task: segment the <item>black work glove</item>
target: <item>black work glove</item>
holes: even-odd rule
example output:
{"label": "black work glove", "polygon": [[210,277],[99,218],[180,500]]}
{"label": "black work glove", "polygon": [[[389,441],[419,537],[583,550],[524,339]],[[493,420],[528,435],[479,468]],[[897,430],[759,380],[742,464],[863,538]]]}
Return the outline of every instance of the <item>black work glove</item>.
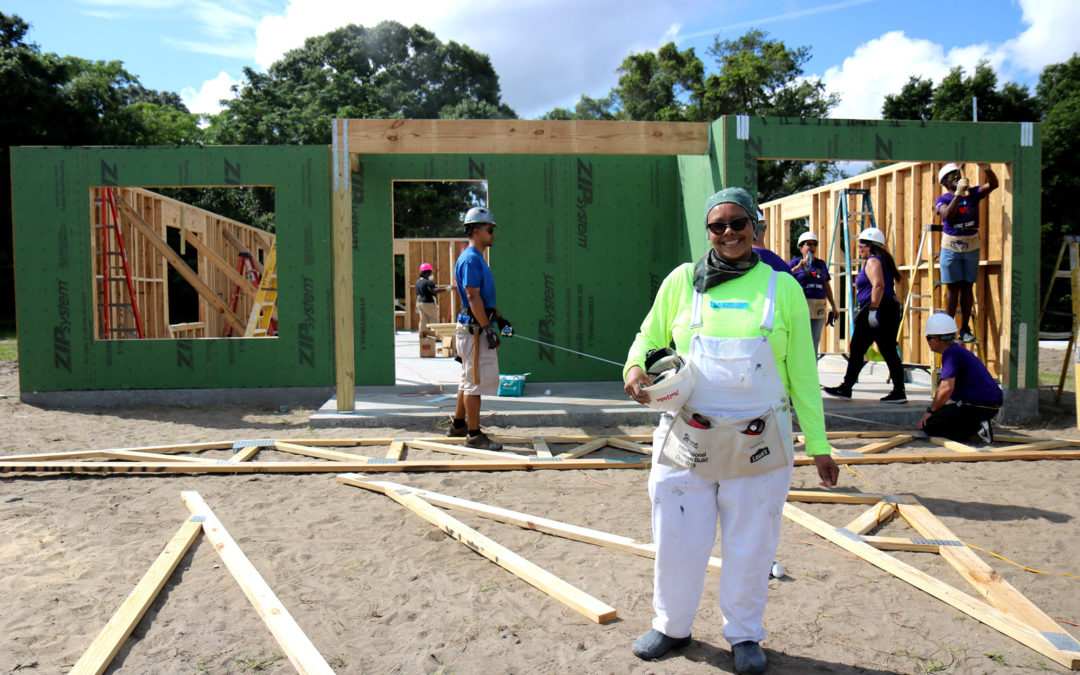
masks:
{"label": "black work glove", "polygon": [[512,324],[501,315],[496,318],[496,322],[499,327],[501,335],[507,337],[512,337],[514,334],[514,330]]}
{"label": "black work glove", "polygon": [[500,341],[499,337],[493,326],[489,323],[483,327],[482,331],[487,340],[488,347],[493,350],[498,348]]}
{"label": "black work glove", "polygon": [[837,313],[831,310],[828,312],[826,324],[830,326],[834,326],[837,317]]}

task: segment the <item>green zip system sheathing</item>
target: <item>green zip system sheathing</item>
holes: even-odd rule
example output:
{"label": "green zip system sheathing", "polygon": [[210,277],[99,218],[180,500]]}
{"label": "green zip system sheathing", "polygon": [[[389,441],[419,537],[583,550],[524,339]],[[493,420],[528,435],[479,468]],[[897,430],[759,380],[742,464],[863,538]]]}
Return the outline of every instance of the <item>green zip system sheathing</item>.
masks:
{"label": "green zip system sheathing", "polygon": [[[332,303],[330,280],[329,183],[328,150],[324,147],[252,147],[194,148],[12,148],[12,180],[18,338],[21,391],[317,386],[333,380]],[[279,280],[279,338],[263,339],[95,340],[93,330],[90,206],[90,187],[111,186],[204,186],[259,185],[275,187]]]}
{"label": "green zip system sheathing", "polygon": [[[691,256],[683,198],[684,190],[695,193],[694,204],[702,203],[712,185],[699,174],[706,165],[699,161],[697,172],[680,165],[679,158],[662,156],[420,155],[361,155],[352,179],[354,238],[354,341],[358,383],[394,383],[394,363],[384,356],[393,352],[393,315],[388,309],[393,290],[389,264],[392,248],[392,181],[397,180],[487,180],[490,207],[499,226],[488,256],[496,283],[498,307],[521,335],[621,363],[660,282],[673,266]],[[619,367],[525,340],[506,340],[500,350],[500,369],[506,373],[530,372],[535,381],[602,381],[622,378]],[[705,237],[693,227],[696,239]]]}
{"label": "green zip system sheathing", "polygon": [[[14,237],[21,390],[50,390],[328,386],[335,384],[332,287],[330,157],[327,147],[209,147],[201,148],[12,148]],[[706,247],[701,206],[722,185],[743,185],[754,191],[759,159],[986,161],[1011,163],[1008,191],[1012,193],[1010,297],[1007,388],[1017,388],[1018,354],[1025,354],[1022,386],[1034,387],[1039,243],[1040,127],[1028,124],[919,123],[726,117],[711,124],[701,155],[502,153],[489,142],[476,154],[433,147],[418,154],[354,152],[351,180],[353,293],[352,316],[356,385],[394,384],[392,183],[396,180],[487,180],[491,208],[500,226],[489,257],[498,288],[498,304],[520,335],[621,362],[661,280],[675,265],[700,255]],[[90,186],[204,186],[243,184],[275,187],[279,280],[279,338],[95,341],[92,331],[89,204]],[[596,381],[620,379],[619,367],[531,342],[508,339],[499,353],[503,373],[529,372],[533,381]],[[507,122],[441,121],[428,124],[471,124],[469,130]],[[1027,325],[1026,350],[1018,350],[1019,325]],[[402,121],[365,120],[360,123],[394,125]],[[543,122],[553,130],[570,123]]]}

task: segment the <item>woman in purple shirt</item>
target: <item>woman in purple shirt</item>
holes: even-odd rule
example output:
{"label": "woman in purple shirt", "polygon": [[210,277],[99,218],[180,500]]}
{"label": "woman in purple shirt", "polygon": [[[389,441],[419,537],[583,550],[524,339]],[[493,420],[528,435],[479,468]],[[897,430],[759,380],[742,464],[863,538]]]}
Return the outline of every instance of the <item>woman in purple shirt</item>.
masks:
{"label": "woman in purple shirt", "polygon": [[815,352],[818,353],[820,337],[825,324],[832,325],[837,315],[837,311],[830,284],[830,277],[827,264],[817,256],[818,241],[816,235],[809,231],[801,234],[798,240],[798,247],[802,255],[789,261],[790,271],[802,287],[809,307],[811,330]]}
{"label": "woman in purple shirt", "polygon": [[1001,388],[977,356],[956,342],[957,329],[955,319],[946,313],[936,313],[927,320],[924,332],[929,348],[942,356],[942,365],[937,393],[916,426],[931,436],[940,436],[962,442],[976,434],[987,446],[993,442],[993,431],[990,421],[999,412],[1003,399]]}
{"label": "woman in purple shirt", "polygon": [[885,239],[883,232],[876,228],[868,228],[858,236],[858,253],[864,264],[856,280],[858,310],[855,319],[847,367],[843,382],[835,387],[824,387],[825,392],[835,397],[851,399],[852,389],[865,362],[864,355],[872,344],[876,344],[888,367],[893,389],[889,394],[881,398],[881,402],[901,404],[907,403],[902,362],[897,349],[897,337],[901,316],[901,309],[895,295],[894,282],[900,274],[891,255],[884,249]]}

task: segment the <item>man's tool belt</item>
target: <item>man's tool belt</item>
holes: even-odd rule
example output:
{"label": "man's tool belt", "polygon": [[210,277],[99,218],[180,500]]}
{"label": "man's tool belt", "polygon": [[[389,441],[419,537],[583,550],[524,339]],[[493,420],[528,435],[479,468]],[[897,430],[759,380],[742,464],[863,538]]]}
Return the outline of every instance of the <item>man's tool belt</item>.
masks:
{"label": "man's tool belt", "polygon": [[[457,318],[457,322],[466,326],[470,333],[477,334],[482,331],[482,327],[478,323],[471,309],[464,306],[460,311]],[[488,319],[489,324],[494,324],[496,319],[497,313],[496,308],[492,307],[490,308],[485,308],[485,313]]]}

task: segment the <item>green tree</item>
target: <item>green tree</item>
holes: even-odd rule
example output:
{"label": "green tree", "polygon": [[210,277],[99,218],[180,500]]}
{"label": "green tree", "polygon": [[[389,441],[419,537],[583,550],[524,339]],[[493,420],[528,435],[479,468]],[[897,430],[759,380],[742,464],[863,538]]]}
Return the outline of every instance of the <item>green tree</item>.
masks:
{"label": "green tree", "polygon": [[804,46],[789,50],[783,42],[768,40],[765,31],[751,30],[735,40],[716,40],[708,52],[715,58],[719,72],[709,76],[705,82],[701,105],[703,114],[710,120],[722,115],[741,114],[761,116],[808,117],[824,117],[839,101],[839,96],[826,94],[822,80],[803,79],[805,65],[811,57],[809,48]]}
{"label": "green tree", "polygon": [[884,102],[882,112],[884,118],[894,120],[913,120],[928,121],[933,118],[933,100],[934,90],[933,81],[915,76],[911,76],[900,92],[894,95],[887,95]]}
{"label": "green tree", "polygon": [[473,206],[484,205],[487,201],[486,183],[479,181],[396,181],[393,186],[394,214],[394,238],[463,237],[463,218],[466,211]]}
{"label": "green tree", "polygon": [[288,52],[263,75],[245,67],[245,83],[235,88],[237,97],[224,103],[225,109],[211,120],[209,134],[216,142],[232,144],[329,144],[331,132],[330,120],[337,118],[515,118],[514,112],[500,101],[500,83],[488,57],[455,42],[442,43],[433,33],[419,26],[407,27],[389,20],[369,29],[353,24],[305,41],[303,47]]}
{"label": "green tree", "polygon": [[899,120],[972,121],[972,98],[976,99],[979,122],[1034,121],[1040,119],[1040,105],[1025,86],[1009,82],[998,88],[998,77],[985,61],[980,61],[971,75],[965,76],[962,67],[953,68],[935,88],[931,79],[912,76],[899,93],[886,96],[881,112],[885,119]]}
{"label": "green tree", "polygon": [[620,112],[617,108],[614,100],[610,97],[595,99],[582,94],[579,99],[573,111],[562,108],[556,108],[540,117],[544,120],[618,120]]}
{"label": "green tree", "polygon": [[710,121],[702,114],[700,103],[705,90],[704,67],[692,48],[680,52],[672,42],[660,47],[657,53],[647,52],[629,55],[618,68],[620,74],[618,85],[612,92],[612,98],[616,100],[627,118],[633,120],[666,121]]}
{"label": "green tree", "polygon": [[10,179],[10,147],[24,145],[104,145],[175,144],[195,142],[200,136],[195,117],[187,112],[176,94],[145,89],[119,62],[91,61],[75,57],[41,52],[38,45],[27,40],[29,25],[18,16],[0,13],[0,138],[0,325],[12,324],[14,303]]}
{"label": "green tree", "polygon": [[[734,40],[715,39],[708,53],[713,57],[716,71],[707,75],[705,67],[692,48],[681,51],[671,42],[654,53],[631,54],[620,66],[618,85],[610,95],[620,108],[612,115],[619,119],[710,122],[724,115],[743,114],[761,116],[823,117],[838,103],[838,96],[826,94],[822,81],[805,79],[803,68],[810,57],[809,47],[790,49],[781,41],[769,40],[765,31],[753,30]],[[758,196],[762,202],[825,184],[843,176],[833,162],[761,161],[758,166]]]}

